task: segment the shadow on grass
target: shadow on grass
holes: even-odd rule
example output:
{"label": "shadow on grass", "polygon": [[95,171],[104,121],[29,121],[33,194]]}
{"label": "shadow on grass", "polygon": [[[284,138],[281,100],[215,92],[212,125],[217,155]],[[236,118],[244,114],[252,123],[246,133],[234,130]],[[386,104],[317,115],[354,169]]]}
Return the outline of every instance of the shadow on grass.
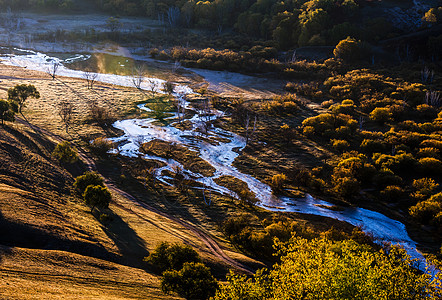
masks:
{"label": "shadow on grass", "polygon": [[60,250],[111,261],[117,261],[117,256],[108,252],[106,248],[98,244],[98,242],[91,241],[90,243],[65,239],[49,232],[24,224],[18,223],[5,219],[0,210],[0,245],[11,247],[18,247],[35,249],[54,250]]}
{"label": "shadow on grass", "polygon": [[139,268],[143,266],[143,258],[149,255],[149,253],[144,242],[132,228],[118,215],[111,211],[109,215],[111,220],[107,222],[103,229],[110,239],[112,239],[115,244],[118,248],[123,257],[121,263],[133,267]]}

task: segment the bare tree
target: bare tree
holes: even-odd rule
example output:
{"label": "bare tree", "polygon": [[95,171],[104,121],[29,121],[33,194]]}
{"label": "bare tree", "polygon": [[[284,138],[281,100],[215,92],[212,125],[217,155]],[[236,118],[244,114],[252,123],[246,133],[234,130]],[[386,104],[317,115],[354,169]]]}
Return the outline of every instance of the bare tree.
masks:
{"label": "bare tree", "polygon": [[60,63],[57,61],[53,61],[50,66],[47,67],[47,73],[53,78],[51,79],[55,79],[56,77],[57,72],[59,67],[60,67]]}
{"label": "bare tree", "polygon": [[181,68],[181,65],[179,61],[175,61],[174,65],[172,67],[172,72],[175,73]]}
{"label": "bare tree", "polygon": [[250,128],[250,115],[249,111],[247,111],[245,120],[244,121],[245,134],[246,140],[246,145],[252,139],[254,135],[256,130],[256,126],[258,118],[256,114],[253,114],[254,121],[253,122],[253,126],[254,127]]}
{"label": "bare tree", "polygon": [[137,89],[141,90],[141,86],[144,80],[145,70],[145,69],[144,65],[140,64],[141,65],[134,66],[131,77],[134,85]]}
{"label": "bare tree", "polygon": [[439,92],[433,91],[427,91],[425,97],[425,103],[432,106],[437,107],[441,106],[442,102],[442,98]]}
{"label": "bare tree", "polygon": [[247,113],[245,121],[245,130],[246,144],[248,144],[249,138],[249,129],[250,115],[251,114]]}
{"label": "bare tree", "polygon": [[180,93],[177,98],[177,110],[178,122],[181,124],[182,121],[184,121],[185,109],[185,104],[186,100],[185,99],[185,95],[181,95]]}
{"label": "bare tree", "polygon": [[89,89],[93,89],[93,87],[98,78],[98,74],[90,71],[91,70],[85,70],[83,76],[86,79],[87,83],[87,88]]}
{"label": "bare tree", "polygon": [[58,113],[61,119],[65,126],[66,133],[68,133],[68,129],[71,123],[72,119],[73,111],[74,107],[72,103],[66,100],[60,101]]}
{"label": "bare tree", "polygon": [[163,84],[162,91],[170,95],[174,92],[175,86],[172,82],[168,81],[165,81]]}
{"label": "bare tree", "polygon": [[180,9],[177,7],[169,7],[169,8],[167,12],[167,20],[170,27],[175,27],[179,24],[180,18]]}
{"label": "bare tree", "polygon": [[432,83],[434,78],[434,71],[429,69],[429,68],[425,66],[422,70],[421,73],[421,79],[423,83]]}
{"label": "bare tree", "polygon": [[156,93],[158,86],[158,82],[154,79],[151,78],[147,79],[147,80],[149,84],[150,90],[152,93]]}
{"label": "bare tree", "polygon": [[365,122],[365,118],[362,116],[359,117],[359,123],[358,121],[359,125],[359,130],[362,130],[363,128],[363,126]]}

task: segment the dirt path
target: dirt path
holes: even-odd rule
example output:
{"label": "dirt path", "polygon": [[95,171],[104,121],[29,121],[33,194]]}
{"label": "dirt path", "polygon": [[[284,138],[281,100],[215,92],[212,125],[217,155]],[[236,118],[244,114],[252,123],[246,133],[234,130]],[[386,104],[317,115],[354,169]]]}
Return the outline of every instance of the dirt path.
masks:
{"label": "dirt path", "polygon": [[[176,223],[182,226],[191,232],[202,241],[215,257],[227,264],[239,270],[248,274],[253,274],[255,270],[227,256],[217,242],[215,241],[206,233],[200,228],[188,222],[161,211],[139,200],[130,194],[120,189],[108,178],[100,174],[105,180],[105,184],[112,192],[116,193],[129,200],[128,204],[122,201],[115,202],[116,205],[121,208],[136,215],[140,218],[146,221],[145,217],[134,212],[130,205],[135,205],[155,213]],[[21,118],[17,117],[17,122],[28,126],[33,130],[49,137],[58,142],[66,141],[62,137],[39,127],[28,122]],[[91,158],[81,146],[75,145],[80,158],[85,163],[87,170],[99,173],[94,160]]]}

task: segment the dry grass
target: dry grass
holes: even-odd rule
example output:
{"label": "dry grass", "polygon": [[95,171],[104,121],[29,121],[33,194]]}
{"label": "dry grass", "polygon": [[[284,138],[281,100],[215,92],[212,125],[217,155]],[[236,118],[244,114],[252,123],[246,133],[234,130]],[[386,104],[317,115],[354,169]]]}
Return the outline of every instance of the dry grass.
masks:
{"label": "dry grass", "polygon": [[179,162],[187,169],[195,173],[199,173],[203,175],[209,177],[213,175],[216,169],[204,160],[199,157],[199,153],[195,151],[190,150],[183,146],[164,141],[158,140],[154,140],[147,143],[143,144],[143,150],[147,153],[166,158],[172,158]]}
{"label": "dry grass", "polygon": [[87,85],[85,80],[72,78],[58,77],[54,80],[47,74],[43,72],[34,71],[27,69],[0,65],[0,72],[2,79],[0,83],[0,98],[7,98],[7,89],[13,87],[17,84],[34,84],[42,97],[39,99],[28,99],[26,108],[24,114],[30,122],[49,130],[54,133],[61,135],[68,139],[77,138],[75,134],[72,136],[67,135],[65,131],[64,126],[58,114],[59,109],[58,105],[63,101],[71,102],[74,106],[73,119],[72,128],[83,135],[89,135],[93,136],[106,134],[103,129],[90,123],[90,103],[94,102],[99,106],[108,110],[110,114],[116,118],[132,115],[136,116],[139,112],[134,103],[141,101],[145,96],[134,88],[128,88],[99,83],[95,85],[93,90],[87,89]]}
{"label": "dry grass", "polygon": [[227,188],[232,191],[238,194],[245,190],[249,190],[247,183],[235,177],[228,175],[223,175],[213,180],[217,183],[222,186]]}
{"label": "dry grass", "polygon": [[175,297],[167,296],[160,292],[158,278],[140,269],[132,268],[101,260],[62,251],[14,248],[0,246],[0,288],[1,292],[0,299],[176,299]]}

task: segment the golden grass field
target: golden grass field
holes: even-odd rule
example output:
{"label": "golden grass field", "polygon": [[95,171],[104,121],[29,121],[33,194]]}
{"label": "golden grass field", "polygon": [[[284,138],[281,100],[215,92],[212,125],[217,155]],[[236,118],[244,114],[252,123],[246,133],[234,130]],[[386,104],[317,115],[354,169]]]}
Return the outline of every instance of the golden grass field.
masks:
{"label": "golden grass field", "polygon": [[[23,122],[14,122],[0,128],[0,266],[0,299],[172,299],[171,295],[164,295],[159,288],[159,277],[150,272],[143,259],[162,241],[184,243],[194,247],[220,280],[231,266],[208,243],[206,239],[184,224],[190,224],[200,232],[208,236],[220,246],[227,258],[257,268],[264,264],[240,253],[222,233],[222,224],[227,217],[246,211],[259,215],[263,218],[272,218],[273,214],[229,197],[213,194],[211,207],[204,205],[201,190],[190,189],[184,193],[160,183],[146,183],[146,178],[137,166],[139,162],[126,158],[114,156],[96,161],[100,172],[115,182],[121,181],[125,173],[128,177],[121,187],[142,202],[146,203],[162,213],[144,208],[118,192],[113,191],[113,200],[106,212],[111,218],[110,223],[102,224],[71,190],[73,179],[87,169],[82,161],[65,169],[51,155],[57,141],[41,132],[32,129]],[[0,65],[0,98],[7,98],[7,89],[22,83],[35,85],[41,94],[41,99],[29,99],[23,113],[29,122],[85,148],[84,137],[89,139],[100,136],[114,136],[119,133],[109,128],[105,130],[89,121],[89,101],[96,101],[98,105],[107,108],[115,118],[143,117],[143,113],[135,105],[146,99],[145,95],[134,88],[129,88],[97,83],[92,91],[88,89],[85,80],[59,77],[53,81],[47,73]],[[277,173],[269,166],[273,150],[269,148],[260,152],[257,158],[252,151],[246,151],[236,163],[255,172],[261,168],[271,173],[254,174],[265,180]],[[333,226],[349,231],[352,227],[337,221],[308,215],[290,214],[291,218],[301,224],[324,231]],[[199,172],[204,169],[209,176],[213,171],[192,151],[174,145],[174,151],[179,154],[177,159],[187,166]],[[58,114],[58,104],[65,99],[71,101],[75,108],[73,127],[67,134]],[[170,145],[162,142],[144,144],[148,151],[163,156]],[[219,183],[228,187],[247,188],[244,183],[229,177],[219,178]],[[140,165],[142,170],[150,162],[144,162]],[[288,158],[281,158],[281,162],[286,162]]]}
{"label": "golden grass field", "polygon": [[[74,176],[81,174],[85,167],[80,163],[66,171],[51,155],[56,142],[21,123],[9,123],[0,130],[0,165],[2,169],[0,176],[0,227],[2,232],[0,239],[0,299],[172,299],[171,295],[164,295],[159,288],[159,277],[144,269],[149,267],[141,260],[162,241],[186,243],[195,248],[207,264],[226,270],[230,268],[209,250],[204,242],[190,230],[167,218],[138,206],[119,194],[113,192],[113,202],[108,209],[112,220],[106,227],[90,214],[90,209],[70,192]],[[79,141],[77,136],[66,133],[57,112],[57,104],[63,100],[71,100],[75,106],[75,116],[74,129],[84,136],[95,136],[109,134],[99,127],[87,122],[88,114],[88,99],[99,96],[86,88],[85,80],[66,78],[52,79],[45,73],[0,65],[1,80],[0,85],[0,98],[7,98],[7,88],[23,83],[35,85],[41,94],[41,99],[29,99],[24,114],[29,122],[72,141]],[[98,104],[108,107],[116,118],[128,117],[134,113],[135,104],[144,98],[136,89],[97,84],[93,91],[100,92]],[[232,257],[241,261],[256,262],[236,252],[217,230],[212,230],[218,241],[233,251],[226,251]]]}

